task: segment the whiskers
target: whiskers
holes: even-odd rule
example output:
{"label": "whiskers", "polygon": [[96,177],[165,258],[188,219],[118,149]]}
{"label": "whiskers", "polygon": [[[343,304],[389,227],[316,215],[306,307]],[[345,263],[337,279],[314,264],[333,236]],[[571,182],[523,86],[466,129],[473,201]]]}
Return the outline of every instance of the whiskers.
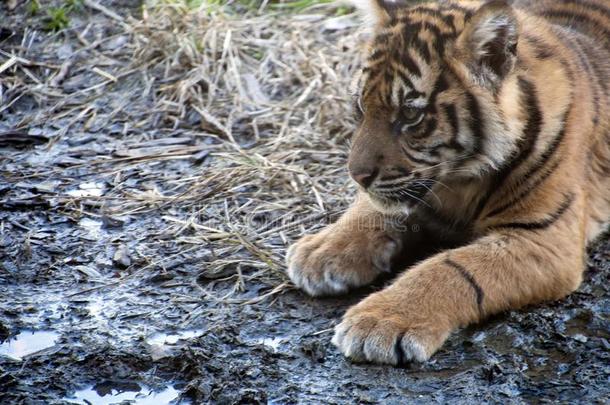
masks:
{"label": "whiskers", "polygon": [[[435,183],[440,184],[442,183],[435,181],[437,180],[429,179],[419,179],[414,181],[414,185],[423,187],[427,189],[429,194],[431,194],[437,201],[440,206],[442,206],[442,201],[438,196],[432,189],[432,188]],[[446,186],[444,186],[448,188],[450,187]]]}
{"label": "whiskers", "polygon": [[[444,165],[450,166],[455,163],[469,159],[475,155],[471,154],[462,154],[452,159],[438,163],[432,166],[417,169],[410,173],[405,173],[403,175],[378,179],[373,185],[369,191],[374,195],[383,200],[399,203],[409,202],[422,204],[432,208],[429,198],[425,198],[429,195],[433,198],[439,208],[443,206],[443,201],[437,193],[440,187],[453,193],[457,192],[452,187],[434,177],[438,175],[438,168]],[[462,168],[453,168],[442,172],[443,177],[449,174],[467,173],[472,174],[472,171]],[[437,169],[436,173],[432,169]]]}
{"label": "whiskers", "polygon": [[[455,157],[455,158],[443,161],[431,166],[426,167],[417,169],[413,171],[414,174],[419,173],[423,173],[430,170],[437,168],[444,165],[449,165],[461,161],[469,159],[475,156],[475,154],[470,153],[468,154],[462,154]],[[451,169],[454,170],[461,170],[459,169]]]}
{"label": "whiskers", "polygon": [[413,199],[424,204],[425,205],[431,208],[433,207],[428,203],[428,202],[423,199],[423,195],[422,198],[421,198],[413,194],[406,190],[401,190],[399,194],[403,195],[404,196],[409,198],[407,199]]}
{"label": "whiskers", "polygon": [[409,201],[414,202],[419,202],[429,207],[432,207],[424,198],[425,194],[432,193],[437,199],[438,197],[432,191],[430,186],[434,183],[419,179],[418,180],[402,181],[397,187],[387,188],[376,188],[372,190],[374,194],[384,199],[400,202],[405,202]]}

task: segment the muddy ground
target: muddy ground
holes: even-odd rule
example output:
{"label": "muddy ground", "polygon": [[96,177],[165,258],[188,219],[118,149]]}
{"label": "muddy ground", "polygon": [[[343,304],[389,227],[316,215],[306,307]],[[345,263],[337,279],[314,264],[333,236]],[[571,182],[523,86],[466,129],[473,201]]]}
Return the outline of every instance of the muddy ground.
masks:
{"label": "muddy ground", "polygon": [[[578,291],[560,302],[510,312],[455,334],[427,364],[395,368],[349,363],[330,344],[332,329],[345,309],[368,292],[337,299],[312,299],[290,288],[281,272],[283,251],[305,228],[265,239],[266,250],[249,240],[270,227],[248,231],[239,228],[231,203],[247,204],[235,195],[251,193],[266,204],[277,198],[273,184],[224,188],[206,181],[217,166],[225,140],[203,130],[196,118],[186,117],[183,122],[166,121],[156,108],[154,92],[145,88],[164,85],[130,71],[132,62],[125,30],[129,17],[142,18],[138,1],[102,1],[106,11],[87,5],[71,13],[69,27],[59,32],[46,31],[44,13],[28,15],[27,2],[17,1],[15,8],[0,4],[0,65],[10,62],[0,74],[0,197],[0,338],[6,340],[0,348],[0,404],[118,403],[123,400],[154,404],[172,401],[184,403],[473,403],[609,403],[610,391],[610,241],[607,236],[591,249],[585,281]],[[322,198],[332,202],[310,228],[323,226],[321,218],[333,218],[344,208],[352,189],[347,185],[335,193],[320,191]],[[237,141],[245,148],[256,141],[236,130]],[[302,204],[315,206],[320,197],[315,192]],[[337,141],[338,156],[345,156],[345,145]],[[224,224],[205,222],[210,217],[226,219]],[[218,200],[209,200],[211,193],[221,193]],[[249,217],[250,227],[259,219]]]}

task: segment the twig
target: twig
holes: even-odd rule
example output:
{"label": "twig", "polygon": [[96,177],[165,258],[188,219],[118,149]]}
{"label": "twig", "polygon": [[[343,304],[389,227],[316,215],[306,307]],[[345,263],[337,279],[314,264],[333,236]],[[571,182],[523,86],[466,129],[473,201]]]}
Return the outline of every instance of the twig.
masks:
{"label": "twig", "polygon": [[129,25],[125,23],[123,17],[110,10],[104,6],[92,0],[84,0],[84,5],[91,8],[101,12],[107,16],[117,21],[129,29]]}

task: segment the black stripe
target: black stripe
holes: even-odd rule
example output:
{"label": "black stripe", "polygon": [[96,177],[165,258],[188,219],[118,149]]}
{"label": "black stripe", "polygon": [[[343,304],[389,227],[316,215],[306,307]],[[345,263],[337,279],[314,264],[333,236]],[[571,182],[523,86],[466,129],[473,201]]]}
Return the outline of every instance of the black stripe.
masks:
{"label": "black stripe", "polygon": [[596,81],[602,88],[604,92],[608,92],[608,74],[610,74],[610,71],[607,70],[607,61],[602,58],[597,58],[595,59],[591,59],[590,62],[592,70],[595,75]]}
{"label": "black stripe", "polygon": [[[558,59],[571,82],[578,81],[582,81],[583,72],[588,80],[592,85],[594,83],[601,87],[605,93],[608,89],[607,76],[605,70],[606,59],[602,58],[589,58],[587,54],[584,50],[585,48],[593,57],[596,53],[595,50],[592,50],[588,42],[585,43],[577,41],[573,36],[567,34],[563,31],[553,30],[565,47],[566,47],[573,53],[573,62],[569,63],[563,58]],[[599,111],[599,100],[598,87],[589,86],[594,94],[596,111]]]}
{"label": "black stripe", "polygon": [[376,70],[378,71],[371,71],[363,85],[363,89],[361,97],[363,100],[368,98],[369,95],[378,88],[379,84],[382,80],[381,75],[382,71]]}
{"label": "black stripe", "polygon": [[561,35],[563,43],[574,53],[576,57],[582,68],[586,70],[589,75],[591,75],[591,70],[590,65],[588,59],[581,49],[579,45],[573,42],[573,38],[569,35]]}
{"label": "black stripe", "polygon": [[405,84],[413,90],[409,92],[408,92],[406,96],[407,98],[411,97],[413,92],[417,93],[415,97],[412,98],[416,98],[422,95],[424,95],[424,93],[418,92],[415,88],[415,87],[407,75],[400,69],[396,69],[395,71],[396,73]]}
{"label": "black stripe", "polygon": [[400,49],[395,48],[392,52],[392,57],[395,62],[402,65],[412,74],[418,77],[421,77],[421,71],[415,61],[411,57],[408,53],[408,50],[401,51]]}
{"label": "black stripe", "polygon": [[476,281],[472,275],[461,265],[455,262],[448,258],[445,259],[445,264],[453,268],[471,285],[475,292],[476,296],[476,300],[479,312],[482,318],[484,312],[483,311],[484,291]]}
{"label": "black stripe", "polygon": [[438,55],[442,57],[444,54],[444,46],[445,40],[454,38],[454,33],[442,33],[439,28],[427,22],[423,22],[421,21],[410,24],[406,18],[405,21],[405,25],[402,32],[408,43],[412,43],[414,39],[418,38],[420,32],[426,30],[432,33],[433,38],[432,40],[434,49]]}
{"label": "black stripe", "polygon": [[388,106],[392,106],[392,97],[393,93],[391,90],[392,87],[391,84],[393,81],[394,77],[392,73],[387,69],[385,70],[384,71],[384,77],[385,83],[389,85],[390,89],[390,90],[383,93],[385,95],[385,99],[383,103],[384,104]]}
{"label": "black stripe", "polygon": [[420,153],[425,153],[434,157],[438,157],[440,152],[439,151],[444,148],[449,149],[455,149],[450,143],[440,143],[432,146],[424,145],[425,146],[409,145],[411,149]]}
{"label": "black stripe", "polygon": [[425,62],[429,64],[431,61],[431,56],[428,44],[427,42],[423,41],[417,37],[415,37],[410,41],[410,45],[415,49],[416,49],[420,56]]}
{"label": "black stripe", "polygon": [[428,100],[427,111],[429,113],[436,113],[436,100],[439,94],[444,92],[450,89],[449,83],[448,83],[447,79],[442,72],[438,77],[434,85],[433,84],[433,89]]}
{"label": "black stripe", "polygon": [[541,60],[548,59],[554,56],[554,54],[551,50],[552,46],[544,42],[544,40],[540,38],[529,35],[523,35],[526,41],[533,49],[535,53],[536,58]]}
{"label": "black stripe", "polygon": [[563,140],[567,131],[566,124],[569,115],[572,108],[572,104],[570,104],[566,111],[563,119],[561,128],[555,137],[545,150],[540,156],[537,161],[530,169],[522,178],[523,182],[527,181],[531,177],[544,167],[544,166],[550,159],[555,153],[555,152]]}
{"label": "black stripe", "polygon": [[353,96],[352,99],[351,108],[351,112],[353,117],[356,121],[360,123],[364,117],[363,111],[361,109],[358,100],[358,96]]}
{"label": "black stripe", "polygon": [[397,180],[402,179],[406,181],[408,180],[408,175],[400,174],[398,175],[393,175],[381,177],[376,183],[376,187],[381,187],[389,185],[387,184],[383,184],[389,182],[394,182],[389,186],[394,186],[401,183],[393,181]]}
{"label": "black stripe", "polygon": [[543,13],[546,18],[567,20],[571,23],[572,22],[576,22],[580,24],[583,28],[590,32],[594,30],[604,34],[605,38],[610,38],[610,32],[605,25],[601,22],[593,18],[589,15],[570,10],[569,11],[561,10],[548,10]]}
{"label": "black stripe", "polygon": [[[587,78],[590,84],[596,83],[598,85],[602,82],[604,82],[604,75],[600,72],[596,72],[587,55],[583,52],[583,48],[587,45],[579,41],[578,38],[573,38],[566,36],[564,38],[564,42],[573,53],[575,53],[581,65],[588,76]],[[598,125],[600,110],[600,101],[599,88],[592,86],[590,88],[594,98],[591,101],[595,110],[593,120],[595,126]],[[603,83],[603,88],[606,89],[607,84]]]}
{"label": "black stripe", "polygon": [[369,55],[368,60],[369,62],[373,63],[385,57],[386,53],[385,50],[376,49]]}
{"label": "black stripe", "polygon": [[467,100],[467,104],[466,108],[469,113],[469,124],[472,135],[474,139],[474,153],[478,154],[482,152],[482,147],[484,135],[482,116],[479,104],[475,96],[471,93],[467,93],[466,96]]}
{"label": "black stripe", "polygon": [[386,33],[388,32],[384,33],[383,33],[376,36],[374,40],[374,44],[387,44],[390,36],[390,33]]}
{"label": "black stripe", "polygon": [[413,12],[424,14],[435,17],[440,20],[446,25],[455,33],[455,28],[453,24],[453,17],[449,15],[442,14],[439,10],[423,7],[419,7],[414,9],[413,8]]}
{"label": "black stripe", "polygon": [[420,97],[425,96],[425,93],[420,92],[416,90],[411,90],[405,95],[405,99],[407,100],[411,100],[416,99]]}
{"label": "black stripe", "polygon": [[465,20],[470,19],[474,15],[474,11],[473,10],[454,3],[452,3],[445,6],[446,5],[441,5],[442,8],[446,10],[453,11],[457,11],[461,12],[464,16]]}
{"label": "black stripe", "polygon": [[435,150],[441,147],[446,146],[456,150],[460,152],[464,151],[464,147],[458,142],[459,128],[459,121],[456,110],[455,106],[452,104],[442,104],[443,109],[446,115],[452,131],[451,138],[450,142],[447,144],[443,144],[431,149]]}
{"label": "black stripe", "polygon": [[384,71],[383,69],[383,77],[385,81],[389,83],[390,82],[393,80],[393,76],[391,72],[389,70],[385,69]]}
{"label": "black stripe", "polygon": [[411,171],[408,170],[401,167],[396,168],[391,171],[396,172],[398,172],[398,174],[391,175],[385,176],[380,177],[378,183],[379,185],[383,185],[382,183],[396,180],[401,179],[405,179],[406,181],[411,174]]}
{"label": "black stripe", "polygon": [[453,15],[449,14],[447,16],[448,20],[450,18],[453,26],[456,31],[456,35],[458,34],[455,22],[455,18],[462,18],[464,27],[468,21],[472,18],[474,14],[474,10],[463,7],[454,3],[446,5],[442,4],[439,5],[441,10],[445,12],[454,13],[462,13]]}
{"label": "black stripe", "polygon": [[[397,97],[399,101],[399,105],[401,105],[405,102],[402,100],[406,100],[405,96],[406,96],[405,92],[405,88],[404,86],[400,86],[400,87],[398,90],[398,95]],[[392,91],[390,91],[390,94],[392,94]]]}
{"label": "black stripe", "polygon": [[[591,43],[582,37],[576,37],[572,40],[576,42],[576,50],[582,55],[581,57],[585,63],[588,71],[592,78],[597,84],[604,85],[605,90],[607,83],[604,82],[605,74],[606,72],[604,68],[607,67],[607,60],[603,61],[605,67],[600,70],[598,66],[594,63],[596,59],[590,57],[596,53],[596,49],[591,48]],[[590,51],[588,55],[586,51]]]}
{"label": "black stripe", "polygon": [[400,19],[405,24],[402,28],[402,33],[404,38],[408,40],[417,37],[420,29],[421,29],[421,22],[412,22],[410,16],[406,16]]}
{"label": "black stripe", "polygon": [[441,32],[439,28],[427,22],[421,22],[421,30],[427,30],[433,33],[433,45],[437,53],[440,57],[444,57],[444,46],[445,40],[449,38],[452,39],[454,38],[453,34],[445,34]]}
{"label": "black stripe", "polygon": [[445,18],[445,22],[448,24],[452,31],[454,36],[457,36],[457,30],[455,25],[454,16],[455,15],[449,14],[448,14],[444,16]]}
{"label": "black stripe", "polygon": [[[566,122],[571,111],[572,105],[570,104],[567,109],[562,120],[561,127],[554,139],[549,144],[545,150],[540,156],[534,165],[531,166],[528,171],[519,179],[519,183],[525,184],[545,166],[550,159],[554,156],[556,151],[563,140],[567,131],[566,126]],[[532,185],[520,193],[518,197],[514,199],[509,203],[495,209],[486,216],[489,217],[496,215],[510,207],[508,206],[516,203],[527,196],[533,189],[542,183],[557,168],[561,161],[557,161],[551,168]]]}
{"label": "black stripe", "polygon": [[[593,121],[595,126],[599,125],[598,124],[600,113],[600,100],[599,87],[595,86],[591,86],[592,93],[593,97],[592,102],[594,109],[594,114]],[[583,57],[586,62],[586,69],[590,76],[590,82],[597,84],[604,80],[600,76],[598,72],[596,72],[591,62],[587,57]],[[582,42],[579,38],[575,38],[575,40],[581,53],[588,44]]]}
{"label": "black stripe", "polygon": [[492,226],[490,229],[500,229],[507,228],[512,229],[535,230],[541,230],[549,227],[555,223],[570,207],[574,200],[574,195],[575,194],[571,193],[564,196],[564,200],[558,209],[547,218],[541,221],[533,222],[514,222],[501,224]]}
{"label": "black stripe", "polygon": [[535,189],[547,179],[550,175],[554,173],[557,168],[560,164],[560,161],[558,160],[541,176],[534,182],[519,193],[518,196],[506,203],[496,208],[488,214],[487,213],[487,218],[495,216],[503,212],[517,204],[524,199]]}
{"label": "black stripe", "polygon": [[567,5],[569,4],[589,9],[589,10],[594,11],[601,13],[605,13],[606,17],[610,17],[610,8],[606,6],[581,0],[560,0],[562,4]]}
{"label": "black stripe", "polygon": [[503,186],[507,179],[514,170],[530,156],[538,139],[539,133],[542,127],[543,119],[539,105],[535,87],[531,82],[519,77],[519,86],[525,107],[528,113],[528,117],[523,132],[523,137],[517,142],[517,154],[505,163],[495,177],[486,195],[481,200],[474,214],[478,217],[496,191]]}
{"label": "black stripe", "polygon": [[424,159],[414,157],[412,154],[410,154],[406,147],[402,146],[401,147],[403,151],[403,152],[412,162],[420,164],[433,166],[441,162],[436,161],[432,161]]}
{"label": "black stripe", "polygon": [[447,119],[450,125],[453,132],[453,134],[457,134],[459,130],[459,124],[457,115],[455,107],[453,104],[447,104],[443,103],[441,105],[447,117]]}
{"label": "black stripe", "polygon": [[530,156],[538,139],[539,134],[542,127],[543,117],[539,104],[536,90],[534,84],[519,76],[519,86],[524,98],[523,102],[528,111],[528,118],[523,132],[524,136],[518,144],[518,155],[504,168],[504,177],[506,177],[516,168]]}
{"label": "black stripe", "polygon": [[450,35],[444,34],[435,26],[431,25],[427,23],[424,23],[424,28],[434,33],[433,45],[438,56],[443,57],[445,53],[445,43],[448,38],[453,39],[455,35],[449,34]]}

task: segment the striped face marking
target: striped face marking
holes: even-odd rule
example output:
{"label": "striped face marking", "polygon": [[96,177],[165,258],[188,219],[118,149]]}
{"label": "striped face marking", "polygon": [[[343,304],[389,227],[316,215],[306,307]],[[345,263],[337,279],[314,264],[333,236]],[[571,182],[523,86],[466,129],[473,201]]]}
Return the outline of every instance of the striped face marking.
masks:
{"label": "striped face marking", "polygon": [[[465,83],[465,77],[456,66],[453,57],[465,28],[476,10],[467,9],[451,3],[421,5],[400,10],[375,34],[369,56],[361,73],[355,82],[355,108],[361,123],[361,129],[355,143],[366,143],[368,147],[354,147],[350,161],[365,160],[368,153],[370,159],[378,159],[383,166],[374,170],[378,175],[367,191],[382,200],[425,204],[427,195],[442,181],[452,177],[464,179],[480,176],[500,166],[503,158],[511,154],[514,145],[508,141],[491,141],[488,131],[501,139],[504,126],[492,92],[487,96],[473,90],[474,83]],[[385,145],[373,148],[369,145]]]}

